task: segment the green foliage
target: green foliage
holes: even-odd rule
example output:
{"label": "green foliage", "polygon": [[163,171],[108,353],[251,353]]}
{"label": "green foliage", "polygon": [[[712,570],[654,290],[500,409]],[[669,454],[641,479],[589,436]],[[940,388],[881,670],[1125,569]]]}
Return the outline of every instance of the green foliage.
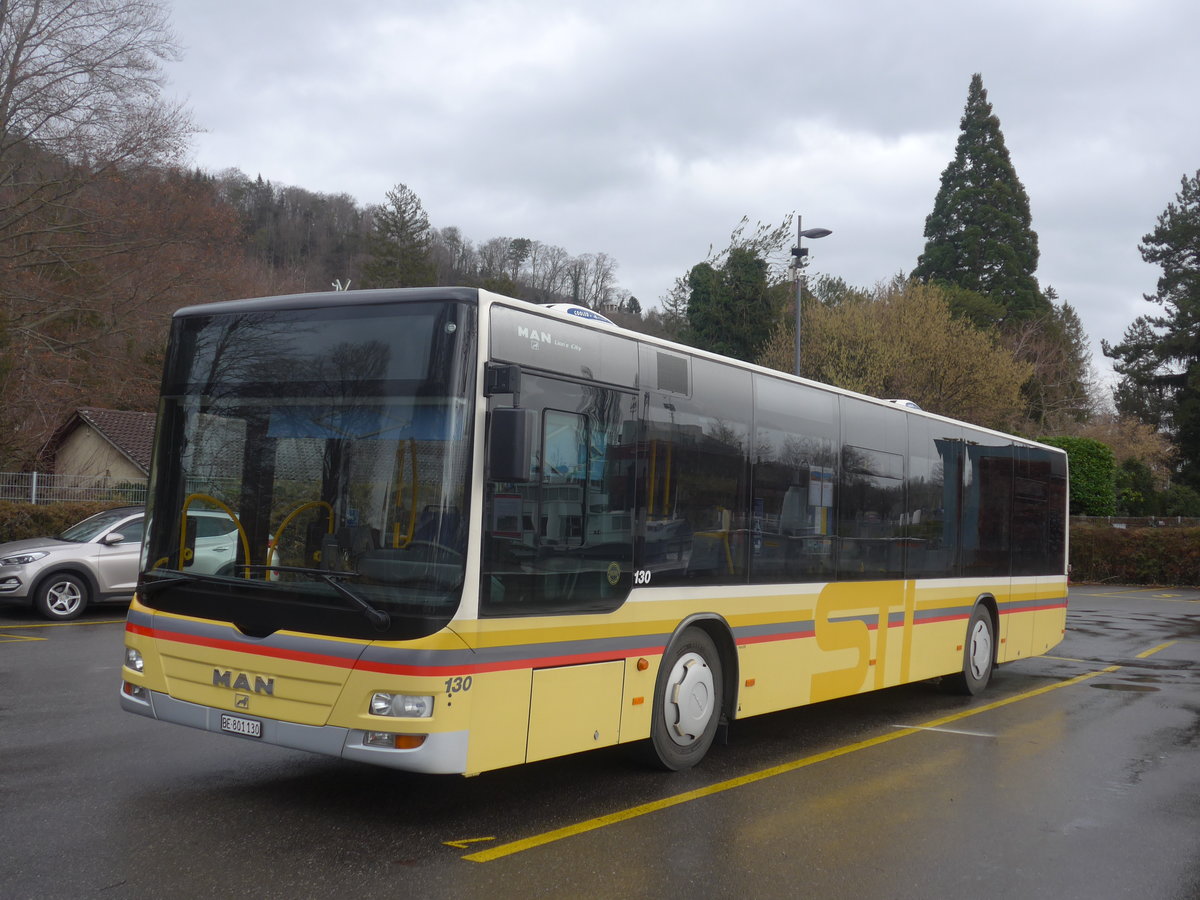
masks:
{"label": "green foliage", "polygon": [[386,203],[374,211],[374,229],[369,240],[370,257],[365,268],[364,277],[365,287],[407,287],[428,286],[436,283],[436,269],[432,254],[432,239],[429,220],[417,195],[404,184],[399,184],[386,194]]}
{"label": "green foliage", "polygon": [[[1032,219],[1028,197],[1015,171],[979,73],[972,77],[954,159],[942,173],[940,187],[925,227],[926,246],[912,275],[922,280],[954,285],[981,295],[1004,308],[1004,321],[1020,321],[1048,311],[1035,277],[1039,253],[1036,233],[1031,228]],[[966,314],[974,320],[984,314],[974,307]]]}
{"label": "green foliage", "polygon": [[1188,485],[1177,484],[1169,487],[1162,493],[1161,506],[1163,515],[1172,516],[1195,517],[1200,516],[1200,493]]}
{"label": "green foliage", "polygon": [[944,288],[951,310],[956,317],[965,318],[977,327],[985,330],[995,327],[1003,321],[1005,314],[1005,308],[1002,303],[974,290],[962,287],[956,284],[944,284]]}
{"label": "green foliage", "polygon": [[1200,343],[1195,339],[1200,326],[1200,170],[1192,177],[1183,176],[1178,194],[1158,218],[1155,230],[1144,236],[1139,247],[1143,260],[1161,267],[1156,292],[1144,298],[1162,308],[1159,315],[1139,316],[1127,329],[1120,344],[1113,346],[1104,343],[1104,354],[1114,359],[1114,369],[1122,378],[1114,394],[1118,409],[1168,432],[1177,446],[1181,477],[1194,488],[1200,488]]}
{"label": "green foliage", "polygon": [[1119,529],[1104,525],[1072,525],[1070,539],[1070,561],[1073,581],[1099,583],[1164,585],[1200,585],[1200,528],[1141,528]]}
{"label": "green foliage", "polygon": [[770,335],[780,315],[772,300],[768,280],[768,264],[751,250],[739,247],[730,250],[719,270],[706,262],[694,266],[688,277],[689,296],[687,309],[688,337],[693,346],[742,360],[753,360]]}
{"label": "green foliage", "polygon": [[26,539],[53,536],[60,533],[72,525],[91,515],[121,505],[110,502],[97,501],[54,504],[35,504],[0,501],[0,543]]}
{"label": "green foliage", "polygon": [[1161,503],[1159,493],[1156,489],[1154,474],[1148,465],[1140,459],[1130,458],[1121,463],[1115,473],[1115,482],[1117,498],[1117,515],[1126,516],[1151,516],[1161,514]]}
{"label": "green foliage", "polygon": [[1110,516],[1116,513],[1115,457],[1111,449],[1096,439],[1080,437],[1052,437],[1041,439],[1043,443],[1063,449],[1067,452],[1070,471],[1070,511],[1072,515]]}

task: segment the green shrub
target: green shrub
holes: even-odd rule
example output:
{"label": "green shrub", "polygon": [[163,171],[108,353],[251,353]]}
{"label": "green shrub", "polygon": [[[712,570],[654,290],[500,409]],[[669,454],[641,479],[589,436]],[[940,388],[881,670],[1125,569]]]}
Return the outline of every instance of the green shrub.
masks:
{"label": "green shrub", "polygon": [[1072,568],[1072,581],[1098,583],[1200,586],[1200,528],[1143,528],[1121,529],[1098,525],[1072,526],[1070,537],[1070,560]]}
{"label": "green shrub", "polygon": [[32,538],[44,537],[57,535],[73,524],[95,513],[122,505],[117,503],[102,501],[91,501],[41,505],[4,501],[0,501],[0,543]]}
{"label": "green shrub", "polygon": [[1176,485],[1169,487],[1162,495],[1162,511],[1164,515],[1191,517],[1200,516],[1200,494],[1189,485]]}
{"label": "green shrub", "polygon": [[1115,457],[1110,448],[1101,442],[1090,438],[1076,437],[1041,438],[1043,443],[1063,449],[1067,452],[1070,471],[1070,513],[1074,515],[1111,516],[1116,514]]}

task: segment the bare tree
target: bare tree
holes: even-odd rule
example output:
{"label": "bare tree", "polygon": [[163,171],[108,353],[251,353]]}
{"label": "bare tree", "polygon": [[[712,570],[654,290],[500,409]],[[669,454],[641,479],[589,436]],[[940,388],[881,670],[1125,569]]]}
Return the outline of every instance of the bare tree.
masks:
{"label": "bare tree", "polygon": [[84,273],[115,257],[171,242],[172,237],[114,223],[126,213],[99,199],[116,183],[178,158],[194,128],[182,107],[161,98],[162,63],[178,53],[160,0],[0,0],[0,272],[0,319],[11,340],[29,339],[51,353],[64,349],[48,324],[90,314],[85,301],[64,297],[64,290]]}
{"label": "bare tree", "polygon": [[[13,238],[13,229],[32,235],[50,227],[36,215],[46,207],[64,203],[90,180],[113,170],[127,172],[138,167],[177,160],[195,130],[183,105],[162,98],[162,64],[179,56],[164,4],[158,0],[0,0],[0,233]],[[5,257],[24,254],[19,242],[5,246]]]}
{"label": "bare tree", "polygon": [[570,258],[566,250],[561,247],[534,240],[529,259],[529,283],[530,297],[534,302],[547,303],[559,301],[566,292],[566,271]]}

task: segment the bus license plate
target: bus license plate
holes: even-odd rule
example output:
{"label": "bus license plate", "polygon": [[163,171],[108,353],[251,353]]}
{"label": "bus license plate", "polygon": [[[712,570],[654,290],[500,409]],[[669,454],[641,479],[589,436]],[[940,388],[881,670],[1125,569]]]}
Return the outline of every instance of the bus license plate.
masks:
{"label": "bus license plate", "polygon": [[257,738],[262,738],[262,722],[225,714],[220,716],[220,730],[230,733]]}

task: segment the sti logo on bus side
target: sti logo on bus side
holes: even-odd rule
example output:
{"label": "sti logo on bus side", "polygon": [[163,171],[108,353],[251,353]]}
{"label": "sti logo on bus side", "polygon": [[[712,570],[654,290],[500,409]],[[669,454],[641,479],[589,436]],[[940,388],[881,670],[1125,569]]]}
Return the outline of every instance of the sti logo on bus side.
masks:
{"label": "sti logo on bus side", "polygon": [[234,679],[234,673],[229,670],[213,669],[212,685],[237,690],[274,695],[275,678],[264,678],[255,674],[253,686],[251,685],[250,678],[246,673],[239,672]]}

